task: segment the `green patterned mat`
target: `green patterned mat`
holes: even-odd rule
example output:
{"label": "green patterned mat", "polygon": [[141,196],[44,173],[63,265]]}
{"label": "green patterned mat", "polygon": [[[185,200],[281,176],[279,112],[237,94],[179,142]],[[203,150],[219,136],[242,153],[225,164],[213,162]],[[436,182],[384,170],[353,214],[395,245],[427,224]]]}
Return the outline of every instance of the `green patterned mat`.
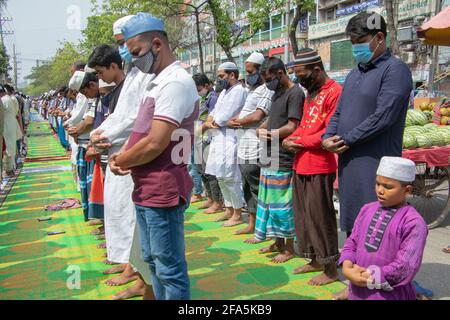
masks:
{"label": "green patterned mat", "polygon": [[[0,211],[0,299],[110,299],[112,295],[126,287],[108,287],[103,282],[110,277],[101,274],[108,267],[102,263],[104,250],[95,248],[99,242],[89,233],[96,227],[87,227],[84,222],[81,208],[51,213],[52,221],[38,222],[36,218],[48,216],[43,207],[69,197],[79,197],[72,179],[72,171],[51,171],[55,167],[70,167],[70,161],[65,160],[42,162],[26,163],[20,176]],[[269,243],[249,245],[242,242],[247,237],[233,235],[234,231],[241,227],[225,228],[213,221],[216,217],[202,214],[193,205],[186,213],[186,248],[193,299],[331,299],[332,294],[344,288],[343,284],[338,282],[324,287],[310,287],[307,282],[314,274],[292,276],[292,271],[295,267],[305,264],[305,260],[296,258],[282,265],[271,263],[269,259],[273,255],[260,255],[258,250]],[[31,155],[37,157],[50,155],[58,156],[65,150],[50,135],[48,139],[30,139]],[[42,123],[33,123],[29,132],[45,131]],[[66,231],[63,235],[47,236],[46,231]],[[80,288],[73,287],[79,270]],[[41,169],[49,171],[33,173],[31,169]]]}

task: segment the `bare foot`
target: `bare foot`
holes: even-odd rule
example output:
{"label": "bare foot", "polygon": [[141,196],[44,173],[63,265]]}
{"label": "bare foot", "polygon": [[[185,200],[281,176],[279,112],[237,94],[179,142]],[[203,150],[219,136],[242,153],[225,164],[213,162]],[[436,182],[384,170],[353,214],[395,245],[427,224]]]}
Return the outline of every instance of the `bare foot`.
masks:
{"label": "bare foot", "polygon": [[125,264],[122,264],[115,266],[103,272],[104,275],[113,274],[118,274],[124,272],[126,268],[126,266]]}
{"label": "bare foot", "polygon": [[244,243],[251,244],[257,244],[262,242],[264,242],[255,238],[248,238],[250,239],[246,239],[244,242]]}
{"label": "bare foot", "polygon": [[144,296],[146,290],[145,285],[145,284],[138,280],[134,285],[130,287],[125,290],[120,292],[112,297],[113,300],[124,300],[136,297],[143,296]]}
{"label": "bare foot", "polygon": [[284,252],[279,254],[272,259],[271,261],[275,263],[283,263],[288,261],[293,258],[294,258],[294,254],[288,251],[284,251]]}
{"label": "bare foot", "polygon": [[105,284],[109,286],[120,286],[129,283],[138,279],[138,274],[135,272],[131,272],[131,273],[124,271],[123,273],[118,276],[113,278],[106,281]]}
{"label": "bare foot", "polygon": [[227,221],[228,220],[232,217],[233,214],[231,213],[227,213],[227,212],[225,213],[215,220],[215,222]]}
{"label": "bare foot", "polygon": [[202,213],[207,214],[212,214],[222,212],[224,211],[223,207],[218,205],[214,205],[208,208],[208,209],[203,211]]}
{"label": "bare foot", "polygon": [[332,276],[330,276],[324,273],[322,273],[314,277],[308,281],[308,284],[312,286],[321,286],[329,284],[337,281],[338,280],[338,276],[337,274]]}
{"label": "bare foot", "polygon": [[98,219],[92,219],[94,220],[89,220],[91,221],[87,222],[87,226],[90,226],[103,225],[103,221]]}
{"label": "bare foot", "polygon": [[102,240],[106,240],[106,238],[105,234],[101,234],[97,236],[96,239],[101,241]]}
{"label": "bare foot", "polygon": [[103,235],[105,232],[105,230],[103,226],[100,227],[96,229],[91,232],[92,235]]}
{"label": "bare foot", "polygon": [[203,200],[205,199],[201,196],[203,195],[197,194],[193,194],[195,195],[192,195],[190,203],[192,204]]}
{"label": "bare foot", "polygon": [[236,235],[253,234],[254,232],[254,227],[249,226],[245,227],[247,228],[241,229],[235,232],[235,236]]}
{"label": "bare foot", "polygon": [[108,260],[107,258],[105,261],[104,259],[104,263],[108,265],[117,265],[121,263],[119,263],[113,262]]}
{"label": "bare foot", "polygon": [[278,247],[277,247],[276,243],[274,243],[268,247],[260,249],[259,252],[262,254],[271,253],[279,251]]}
{"label": "bare foot", "polygon": [[333,295],[333,300],[348,300],[349,294],[349,289],[348,287],[343,290]]}
{"label": "bare foot", "polygon": [[99,244],[95,247],[98,249],[105,249],[106,247],[106,242],[104,242]]}
{"label": "bare foot", "polygon": [[231,227],[239,225],[244,223],[243,220],[240,219],[236,220],[232,218],[226,221],[226,222],[222,224],[222,226],[227,227]]}
{"label": "bare foot", "polygon": [[196,208],[200,209],[206,209],[212,206],[214,202],[210,199],[208,199],[208,201],[201,205]]}
{"label": "bare foot", "polygon": [[303,266],[294,269],[293,274],[301,274],[315,272],[323,271],[324,269],[324,267],[317,263],[312,261],[312,262],[309,263]]}

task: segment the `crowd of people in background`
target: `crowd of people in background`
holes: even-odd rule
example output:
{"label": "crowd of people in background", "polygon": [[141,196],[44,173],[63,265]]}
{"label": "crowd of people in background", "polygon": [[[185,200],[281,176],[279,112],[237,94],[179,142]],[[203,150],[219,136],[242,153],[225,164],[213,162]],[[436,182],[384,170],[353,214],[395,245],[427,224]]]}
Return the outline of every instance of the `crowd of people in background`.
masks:
{"label": "crowd of people in background", "polygon": [[0,189],[2,191],[10,179],[16,176],[16,169],[22,164],[27,151],[26,138],[26,132],[30,119],[31,98],[15,90],[13,86],[6,84],[0,86],[0,145],[1,149],[0,160]]}
{"label": "crowd of people in background", "polygon": [[[135,281],[134,285],[116,295],[114,300],[142,296],[146,299],[190,299],[190,286],[184,239],[184,212],[192,204],[198,204],[201,214],[218,215],[216,221],[224,228],[245,225],[234,233],[250,246],[271,239],[271,244],[259,251],[263,254],[277,252],[268,263],[284,263],[298,256],[309,260],[308,264],[297,267],[293,274],[317,273],[308,281],[312,289],[338,281],[338,267],[350,283],[350,287],[337,295],[335,299],[416,299],[416,293],[412,281],[420,267],[427,234],[426,224],[414,208],[407,204],[406,199],[415,177],[414,163],[402,158],[402,135],[411,89],[411,72],[403,62],[392,55],[386,45],[386,22],[378,15],[379,26],[370,25],[372,13],[363,12],[350,19],[346,31],[352,42],[354,57],[358,64],[349,74],[343,87],[328,76],[318,52],[310,48],[301,49],[291,62],[253,52],[245,62],[245,78],[234,62],[224,62],[218,68],[216,82],[202,74],[189,75],[175,58],[169,45],[163,21],[145,13],[120,18],[113,27],[118,46],[100,45],[92,53],[87,64],[75,61],[69,85],[33,100],[33,107],[49,122],[65,148],[71,151],[74,180],[80,192],[84,219],[90,225],[99,225],[94,234],[102,241],[98,248],[106,248],[105,264],[111,266],[104,274],[119,274],[105,283],[111,286],[119,286]],[[13,103],[14,93],[5,88],[2,99],[5,109],[14,108],[9,117],[18,120],[7,131],[7,173],[12,171],[20,153],[16,151],[29,118],[26,106],[22,118]],[[338,177],[340,230],[348,237],[341,253],[339,249],[337,215],[333,199]]]}

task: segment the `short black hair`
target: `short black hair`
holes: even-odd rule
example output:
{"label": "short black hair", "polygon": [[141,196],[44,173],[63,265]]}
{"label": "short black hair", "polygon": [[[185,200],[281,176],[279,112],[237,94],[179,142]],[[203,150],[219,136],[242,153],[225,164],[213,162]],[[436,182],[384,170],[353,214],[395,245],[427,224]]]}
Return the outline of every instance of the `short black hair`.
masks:
{"label": "short black hair", "polygon": [[374,36],[381,31],[386,38],[387,30],[386,23],[384,19],[380,14],[373,12],[361,12],[350,19],[347,25],[346,30],[346,36],[360,37],[370,35]]}
{"label": "short black hair", "polygon": [[98,79],[96,74],[94,73],[86,73],[82,83],[80,87],[80,90],[85,88],[89,86],[90,82],[98,82]]}
{"label": "short black hair", "polygon": [[14,87],[10,86],[12,85],[6,84],[4,86],[5,88],[8,93],[14,93],[15,90]]}
{"label": "short black hair", "polygon": [[285,65],[281,59],[276,57],[270,57],[264,61],[262,68],[262,70],[267,71],[269,71],[269,73],[275,73],[280,70],[281,70],[285,73],[283,74],[287,74]]}
{"label": "short black hair", "polygon": [[76,71],[84,71],[85,67],[86,67],[86,63],[84,61],[78,60],[80,61],[76,61],[73,65],[73,67],[74,67]]}
{"label": "short black hair", "polygon": [[193,76],[194,83],[195,81],[196,86],[201,86],[210,85],[212,84],[210,80],[206,75],[201,73],[198,73]]}
{"label": "short black hair", "polygon": [[119,52],[116,48],[109,45],[104,44],[95,48],[91,55],[90,54],[88,65],[90,68],[94,68],[96,66],[104,67],[109,69],[112,63],[116,63],[121,70],[122,68],[122,59]]}

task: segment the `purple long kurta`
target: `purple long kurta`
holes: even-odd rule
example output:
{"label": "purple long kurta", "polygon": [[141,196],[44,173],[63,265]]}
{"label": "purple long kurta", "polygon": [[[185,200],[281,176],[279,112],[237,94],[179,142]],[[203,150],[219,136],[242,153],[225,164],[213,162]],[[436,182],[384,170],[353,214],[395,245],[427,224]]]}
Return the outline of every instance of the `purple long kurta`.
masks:
{"label": "purple long kurta", "polygon": [[378,273],[381,289],[373,289],[363,288],[350,284],[350,293],[349,300],[416,300],[416,295],[414,286],[412,282],[421,265],[426,239],[428,233],[427,226],[420,214],[411,205],[406,205],[396,210],[381,208],[380,202],[374,202],[364,206],[356,219],[351,236],[347,239],[341,253],[339,265],[348,260],[361,267],[372,270],[372,277],[376,279]]}
{"label": "purple long kurta", "polygon": [[392,56],[388,50],[385,54],[365,66],[361,65],[351,71],[346,79],[336,112],[330,121],[323,139],[337,135],[341,136],[350,149],[339,156],[338,170],[340,205],[340,226],[342,231],[347,232],[351,231],[358,213],[364,204],[377,200],[374,188],[376,171],[382,156],[402,156],[402,140],[406,114],[412,87],[412,78],[410,69],[404,62]]}

